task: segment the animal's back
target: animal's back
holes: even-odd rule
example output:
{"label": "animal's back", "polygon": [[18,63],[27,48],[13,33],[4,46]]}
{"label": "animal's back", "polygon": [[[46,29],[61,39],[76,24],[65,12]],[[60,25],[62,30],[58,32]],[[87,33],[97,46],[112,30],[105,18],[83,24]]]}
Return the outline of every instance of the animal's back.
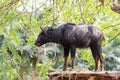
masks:
{"label": "animal's back", "polygon": [[65,42],[67,42],[69,44],[76,44],[77,47],[82,48],[89,47],[90,43],[93,42],[98,41],[100,39],[101,35],[103,35],[101,31],[96,27],[91,25],[87,25],[73,24],[68,23],[64,24],[61,26],[62,32],[63,35],[62,35]]}

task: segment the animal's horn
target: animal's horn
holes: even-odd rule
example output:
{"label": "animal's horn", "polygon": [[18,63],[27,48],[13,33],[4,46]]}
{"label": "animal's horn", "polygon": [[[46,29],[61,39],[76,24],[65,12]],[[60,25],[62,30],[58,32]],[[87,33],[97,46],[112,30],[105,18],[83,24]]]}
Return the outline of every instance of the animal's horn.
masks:
{"label": "animal's horn", "polygon": [[40,28],[43,32],[43,28],[41,27]]}

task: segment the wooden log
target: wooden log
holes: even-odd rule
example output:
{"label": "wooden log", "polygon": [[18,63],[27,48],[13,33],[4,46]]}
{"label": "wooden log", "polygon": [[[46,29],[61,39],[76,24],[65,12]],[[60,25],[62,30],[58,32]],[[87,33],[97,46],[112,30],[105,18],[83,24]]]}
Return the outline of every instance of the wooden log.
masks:
{"label": "wooden log", "polygon": [[64,72],[60,72],[56,71],[58,72],[52,72],[48,73],[49,79],[50,80],[120,80],[120,71],[112,71],[98,72],[69,72],[71,71]]}

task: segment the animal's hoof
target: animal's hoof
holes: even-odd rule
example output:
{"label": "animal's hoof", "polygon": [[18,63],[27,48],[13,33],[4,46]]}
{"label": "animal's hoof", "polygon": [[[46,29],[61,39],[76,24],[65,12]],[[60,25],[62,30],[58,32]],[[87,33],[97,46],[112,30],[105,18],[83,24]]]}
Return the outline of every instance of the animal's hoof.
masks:
{"label": "animal's hoof", "polygon": [[72,71],[69,72],[71,73],[76,73],[76,71],[74,70]]}
{"label": "animal's hoof", "polygon": [[104,69],[102,69],[100,70],[104,72]]}
{"label": "animal's hoof", "polygon": [[71,70],[71,71],[75,71],[75,68],[74,68],[72,69]]}
{"label": "animal's hoof", "polygon": [[63,68],[63,71],[66,71],[66,68]]}
{"label": "animal's hoof", "polygon": [[98,72],[98,70],[95,70],[95,72]]}

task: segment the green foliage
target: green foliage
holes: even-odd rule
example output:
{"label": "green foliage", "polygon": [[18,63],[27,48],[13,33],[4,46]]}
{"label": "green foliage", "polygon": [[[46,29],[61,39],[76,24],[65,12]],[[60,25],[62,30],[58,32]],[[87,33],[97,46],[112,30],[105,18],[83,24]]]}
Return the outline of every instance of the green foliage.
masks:
{"label": "green foliage", "polygon": [[109,44],[104,47],[104,53],[106,53],[107,57],[106,55],[105,62],[106,60],[105,65],[105,66],[107,70],[120,70],[120,65],[119,67],[120,63],[120,54],[119,56],[120,52],[120,37],[117,38]]}
{"label": "green foliage", "polygon": [[[35,0],[37,1],[31,0],[2,0],[0,3],[0,65],[0,80],[26,80],[31,79],[31,76],[35,67],[37,54],[37,50],[35,46],[34,47],[34,42],[36,39],[40,31],[40,27],[45,27],[50,26],[57,27],[60,23],[65,22],[69,22],[81,24],[92,24],[98,27],[102,30],[105,35],[105,40],[103,44],[103,51],[105,59],[105,69],[108,70],[120,70],[120,38],[120,22],[119,24],[120,18],[120,14],[116,13],[111,10],[112,2],[111,0],[105,0],[105,2],[104,6],[97,6],[101,3],[100,2],[95,0],[41,0]],[[57,69],[61,69],[63,64],[63,48],[59,45],[55,44],[47,44],[43,46],[42,45],[39,64],[37,64],[38,68],[37,73],[36,80],[41,79],[39,80],[44,80],[48,79],[47,75],[45,74],[51,70]],[[82,69],[89,70],[87,69],[92,70],[94,69],[94,62],[90,49],[77,49],[76,58],[76,67],[80,70],[84,70]],[[70,56],[68,62],[68,68],[69,66],[70,68],[71,64]]]}
{"label": "green foliage", "polygon": [[86,65],[84,65],[88,67],[86,68],[90,67],[89,68],[94,66],[94,60],[92,56],[91,58],[92,54],[91,51],[88,49],[84,50],[83,50],[79,53],[82,53],[78,55],[80,55],[79,58],[80,56],[84,63],[85,61],[86,63]]}

